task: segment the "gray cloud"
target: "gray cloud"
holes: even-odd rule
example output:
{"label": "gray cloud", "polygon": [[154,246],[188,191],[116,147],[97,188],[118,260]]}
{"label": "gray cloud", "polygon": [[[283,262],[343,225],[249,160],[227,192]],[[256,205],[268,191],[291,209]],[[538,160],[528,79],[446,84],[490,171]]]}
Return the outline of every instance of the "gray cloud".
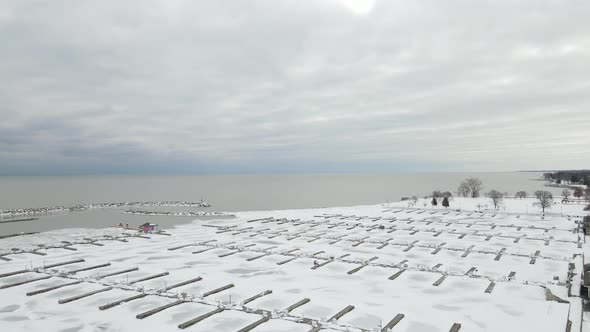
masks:
{"label": "gray cloud", "polygon": [[0,6],[0,34],[2,58],[0,65],[0,174],[39,173],[188,172],[293,172],[395,170],[495,170],[587,167],[590,161],[587,129],[590,122],[590,67],[587,62],[590,52],[590,5],[585,2],[529,1],[389,1],[353,0],[287,1],[263,0],[243,2],[229,1],[32,1],[6,0]]}

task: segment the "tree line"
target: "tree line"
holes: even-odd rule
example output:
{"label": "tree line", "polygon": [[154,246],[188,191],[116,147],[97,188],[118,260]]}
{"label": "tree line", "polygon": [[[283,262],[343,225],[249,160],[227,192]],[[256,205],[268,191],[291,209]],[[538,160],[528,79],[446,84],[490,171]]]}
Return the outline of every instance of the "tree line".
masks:
{"label": "tree line", "polygon": [[[484,188],[482,181],[478,178],[470,177],[462,181],[458,186],[457,193],[461,197],[477,198],[481,196]],[[554,198],[551,192],[543,190],[538,190],[533,193],[536,200],[535,204],[541,208],[543,213],[554,205]],[[441,205],[447,208],[450,206],[450,200],[454,195],[449,191],[434,190],[430,196],[432,206],[437,206],[442,197]],[[498,209],[507,194],[493,189],[484,194],[493,202],[494,209]],[[574,189],[573,196],[580,200],[582,196],[590,203],[590,188],[584,190],[580,187]],[[572,194],[569,189],[564,189],[562,193],[563,198],[561,203],[567,203]],[[527,191],[519,191],[515,194],[515,198],[522,199],[529,197]],[[590,204],[584,209],[590,211]],[[413,196],[414,203],[417,201],[417,197]]]}
{"label": "tree line", "polygon": [[[485,193],[483,192],[484,186],[480,178],[471,177],[463,180],[459,185],[457,189],[458,197],[477,198],[483,195],[491,200],[493,205],[496,210],[501,206],[502,202],[509,194],[493,189]],[[590,188],[575,187],[571,192],[570,189],[563,189],[561,203],[567,203],[574,202],[571,197],[576,198],[580,203],[583,197],[588,204],[583,210],[590,211]],[[425,196],[424,199],[430,199],[430,205],[435,206],[441,205],[446,208],[450,207],[450,204],[454,194],[451,191],[433,190],[429,196]],[[534,204],[540,207],[543,213],[555,204],[554,198],[551,192],[543,190],[538,190],[533,193],[533,197],[537,200]],[[514,197],[518,199],[524,199],[530,197],[528,192],[524,191],[519,191],[515,193]],[[411,205],[417,204],[418,200],[418,196],[412,196],[411,198],[407,197],[402,198],[402,201],[409,200]]]}
{"label": "tree line", "polygon": [[580,202],[583,196],[586,202],[590,202],[590,188],[588,188],[584,189],[580,187],[577,187],[573,189],[573,193],[568,189],[564,189],[562,192],[562,198],[563,196],[562,202],[565,203],[571,202],[569,198],[573,196],[575,198]]}
{"label": "tree line", "polygon": [[590,187],[590,170],[564,170],[566,171],[547,172],[543,174],[544,179],[548,181],[554,181],[559,184],[566,181],[572,183],[583,185]]}

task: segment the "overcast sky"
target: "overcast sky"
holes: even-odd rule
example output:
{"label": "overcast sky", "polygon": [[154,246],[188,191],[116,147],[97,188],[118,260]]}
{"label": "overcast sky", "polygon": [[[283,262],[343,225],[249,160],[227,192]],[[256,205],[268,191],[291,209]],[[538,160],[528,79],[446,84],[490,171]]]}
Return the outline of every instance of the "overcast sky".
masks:
{"label": "overcast sky", "polygon": [[53,0],[41,1],[1,0],[0,11],[0,174],[47,174],[150,173],[170,174],[412,171],[475,171],[572,168],[590,168],[590,2],[586,0],[477,1],[431,0],[393,1],[350,0],[184,1],[159,0],[115,1]]}

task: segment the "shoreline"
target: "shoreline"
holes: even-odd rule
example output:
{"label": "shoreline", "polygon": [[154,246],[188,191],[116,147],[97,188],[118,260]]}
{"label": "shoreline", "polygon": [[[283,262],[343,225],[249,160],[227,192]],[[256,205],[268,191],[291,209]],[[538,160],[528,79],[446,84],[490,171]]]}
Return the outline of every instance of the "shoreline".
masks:
{"label": "shoreline", "polygon": [[[299,208],[295,209],[275,209],[231,212],[215,211],[155,211],[133,210],[122,210],[118,208],[96,208],[70,212],[62,211],[43,215],[39,215],[35,218],[28,218],[19,222],[5,222],[3,226],[14,225],[10,230],[1,235],[9,235],[24,232],[39,232],[34,225],[53,225],[51,220],[55,218],[73,221],[67,223],[61,222],[55,226],[41,231],[42,232],[64,229],[102,229],[112,224],[121,222],[133,225],[144,222],[159,224],[163,227],[182,225],[203,220],[209,220],[217,218],[235,218],[239,215],[246,213],[261,213],[295,211],[345,209],[372,206],[388,206],[413,210],[472,212],[511,215],[539,215],[543,214],[540,208],[535,206],[536,198],[528,197],[523,199],[510,197],[504,199],[501,208],[493,210],[491,200],[485,197],[474,198],[453,197],[450,201],[451,206],[447,209],[440,206],[434,207],[430,204],[430,199],[419,198],[416,204],[411,200],[392,202],[383,202],[376,204],[366,204],[346,206]],[[563,204],[557,200],[552,208],[543,213],[548,216],[560,216],[579,217],[590,214],[583,210],[587,203],[575,201],[570,204]],[[89,227],[81,227],[74,221],[80,218],[89,219],[103,214],[113,222]],[[123,216],[130,216],[135,218],[126,220]],[[146,217],[140,221],[139,217]],[[77,215],[81,212],[85,214]]]}
{"label": "shoreline", "polygon": [[[239,219],[245,216],[254,215],[288,214],[306,213],[316,211],[331,211],[336,212],[341,210],[377,208],[383,212],[399,210],[409,213],[413,211],[423,211],[427,213],[435,213],[443,215],[464,214],[482,216],[514,216],[518,218],[522,216],[529,217],[562,217],[579,220],[590,213],[582,210],[585,204],[574,204],[554,205],[567,207],[566,213],[548,210],[544,213],[534,206],[536,200],[532,198],[510,198],[503,200],[518,203],[510,206],[508,210],[483,208],[492,203],[486,197],[472,198],[455,197],[451,200],[451,205],[448,209],[440,206],[435,207],[431,206],[428,200],[421,198],[417,201],[421,204],[411,204],[411,201],[404,201],[346,206],[307,208],[276,210],[242,211],[229,213],[223,212],[180,212],[120,211],[121,214],[150,217],[154,217],[153,222],[157,223],[159,217],[196,217],[187,222],[172,224],[170,229],[174,229],[188,225],[210,221],[217,221]],[[80,233],[86,231],[93,233],[104,231],[115,228],[116,224],[110,224],[104,227],[89,228],[85,227],[70,227],[58,228],[40,232],[19,232],[12,234],[4,234],[5,238],[0,238],[0,245],[3,239],[30,235],[43,236],[47,233],[53,234],[66,233],[73,231]],[[137,225],[130,224],[126,231],[137,231]],[[40,219],[36,218],[30,221],[38,222]],[[487,203],[488,205],[477,206],[481,203]],[[459,202],[459,208],[455,205]]]}

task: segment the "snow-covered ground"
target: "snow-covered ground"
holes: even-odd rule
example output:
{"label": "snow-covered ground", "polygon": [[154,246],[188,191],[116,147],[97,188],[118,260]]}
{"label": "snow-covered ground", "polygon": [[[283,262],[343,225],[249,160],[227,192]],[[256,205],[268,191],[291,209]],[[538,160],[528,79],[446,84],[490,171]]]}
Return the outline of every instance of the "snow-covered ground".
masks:
{"label": "snow-covered ground", "polygon": [[[422,209],[447,210],[480,211],[525,214],[542,214],[543,212],[536,198],[529,197],[524,199],[510,198],[503,199],[496,210],[491,198],[481,197],[475,199],[471,198],[455,197],[450,200],[450,205],[447,209],[441,205],[442,199],[439,200],[437,206],[431,205],[431,198],[426,199],[422,198],[415,202],[411,200],[392,203],[389,205],[397,207],[412,207]],[[556,197],[552,206],[544,211],[546,215],[580,216],[589,214],[583,210],[588,203],[583,200],[574,199],[570,199],[569,203],[561,203],[561,197]]]}
{"label": "snow-covered ground", "polygon": [[[219,307],[225,309],[186,328],[191,331],[237,331],[257,321],[262,322],[253,331],[381,331],[398,313],[403,315],[392,331],[449,331],[455,322],[461,325],[460,331],[565,331],[569,319],[572,324],[571,331],[579,331],[581,323],[580,275],[583,263],[584,239],[577,231],[576,218],[567,215],[581,215],[581,205],[565,214],[524,214],[520,209],[531,200],[505,201],[505,210],[474,212],[486,199],[454,199],[449,210],[419,203],[409,208],[405,202],[369,206],[237,213],[235,219],[209,219],[167,230],[171,235],[130,236],[130,232],[117,229],[90,232],[65,230],[0,240],[5,255],[10,248],[36,251],[1,256],[11,261],[0,261],[0,275],[22,269],[27,272],[0,277],[0,331],[128,331],[132,330],[151,331],[174,330],[181,324]],[[97,307],[143,293],[149,295],[103,310]],[[181,299],[177,304],[141,319],[135,316]],[[77,281],[81,282],[27,297],[29,292]],[[102,292],[62,304],[57,301],[97,290]],[[336,320],[330,318],[348,306],[355,306]],[[47,268],[52,264],[79,259],[85,261]],[[49,278],[11,287],[7,286],[45,276]],[[166,290],[172,286],[198,277],[203,279]],[[41,244],[68,247],[40,249]],[[144,281],[134,281],[163,273],[167,274]],[[134,268],[138,269],[106,277],[102,276]],[[218,292],[210,292],[224,286],[228,287]],[[257,294],[265,295],[246,301]],[[97,268],[74,272],[87,267]]]}

